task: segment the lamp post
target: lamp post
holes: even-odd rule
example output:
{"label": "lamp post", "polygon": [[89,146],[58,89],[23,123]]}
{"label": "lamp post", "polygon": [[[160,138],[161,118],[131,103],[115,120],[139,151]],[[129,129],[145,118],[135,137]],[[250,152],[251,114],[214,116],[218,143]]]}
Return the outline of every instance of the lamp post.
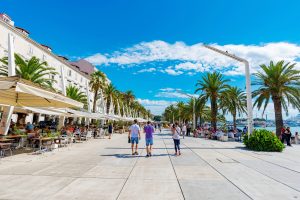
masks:
{"label": "lamp post", "polygon": [[209,49],[213,51],[231,58],[244,64],[245,66],[246,85],[247,104],[248,126],[248,136],[252,133],[253,125],[253,112],[252,103],[251,86],[250,71],[249,66],[249,62],[245,59],[236,56],[236,55],[228,53],[227,51],[223,51],[214,47],[206,45],[203,45],[204,47]]}
{"label": "lamp post", "polygon": [[186,96],[190,97],[193,101],[193,130],[197,129],[196,128],[196,123],[195,108],[195,104],[196,98],[193,96],[189,94],[183,92],[179,90],[176,91]]}

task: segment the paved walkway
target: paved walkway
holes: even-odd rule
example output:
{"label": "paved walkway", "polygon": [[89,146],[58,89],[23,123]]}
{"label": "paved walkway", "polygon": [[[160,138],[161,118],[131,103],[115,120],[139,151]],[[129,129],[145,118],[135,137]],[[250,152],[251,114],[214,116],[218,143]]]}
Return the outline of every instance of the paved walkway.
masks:
{"label": "paved walkway", "polygon": [[[126,135],[114,135],[112,139],[94,139],[90,141],[74,145],[70,148],[65,148],[57,152],[40,155],[29,155],[23,154],[5,158],[0,161],[0,199],[98,199],[156,200],[173,199],[228,199],[232,200],[253,199],[300,199],[300,146],[296,146],[286,149],[284,153],[261,153],[244,150],[241,143],[231,142],[223,142],[191,138],[181,139],[183,156],[177,157],[173,156],[173,142],[165,131],[164,133],[155,135],[155,143],[154,156],[146,159],[144,148],[139,150],[140,156],[131,156]],[[145,147],[144,139],[139,147]]]}

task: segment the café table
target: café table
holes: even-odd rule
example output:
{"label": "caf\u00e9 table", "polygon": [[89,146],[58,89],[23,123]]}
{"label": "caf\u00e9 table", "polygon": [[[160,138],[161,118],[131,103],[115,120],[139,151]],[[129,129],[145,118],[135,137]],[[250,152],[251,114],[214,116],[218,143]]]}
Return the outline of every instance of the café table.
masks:
{"label": "caf\u00e9 table", "polygon": [[14,139],[0,138],[0,143],[3,143],[10,142],[14,141]]}
{"label": "caf\u00e9 table", "polygon": [[42,150],[42,146],[43,142],[48,142],[49,141],[54,142],[52,141],[56,138],[50,137],[40,137],[38,138],[32,138],[33,142],[35,139],[35,141],[39,141],[39,150],[38,151],[42,153],[43,151]]}
{"label": "caf\u00e9 table", "polygon": [[9,135],[4,138],[10,139],[14,139],[16,142],[15,141],[16,145],[17,143],[16,148],[22,148],[24,145],[24,138],[28,137],[26,136],[28,135]]}
{"label": "caf\u00e9 table", "polygon": [[4,156],[6,150],[9,150],[12,157],[12,152],[11,147],[12,143],[10,143],[0,142],[0,156]]}

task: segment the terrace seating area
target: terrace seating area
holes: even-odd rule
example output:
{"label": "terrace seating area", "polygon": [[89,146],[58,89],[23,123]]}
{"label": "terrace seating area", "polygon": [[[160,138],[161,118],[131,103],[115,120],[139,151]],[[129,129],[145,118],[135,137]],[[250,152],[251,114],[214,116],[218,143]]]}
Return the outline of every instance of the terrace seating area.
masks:
{"label": "terrace seating area", "polygon": [[[69,125],[65,127],[63,127],[58,131],[54,131],[57,129],[52,129],[49,127],[42,128],[34,127],[32,131],[30,131],[23,129],[13,128],[10,130],[8,135],[4,136],[5,135],[0,136],[0,157],[12,156],[13,155],[28,152],[35,154],[40,154],[51,151],[58,150],[58,151],[63,148],[68,148],[77,143],[87,142],[93,139],[103,139],[107,133],[107,129],[103,128],[98,128],[95,126],[81,126]],[[122,132],[119,129],[118,132]]]}

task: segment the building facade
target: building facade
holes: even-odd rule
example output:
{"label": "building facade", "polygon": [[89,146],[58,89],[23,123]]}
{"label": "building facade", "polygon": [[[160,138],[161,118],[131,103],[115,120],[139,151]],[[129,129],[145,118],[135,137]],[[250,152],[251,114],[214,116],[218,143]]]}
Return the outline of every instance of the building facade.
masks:
{"label": "building facade", "polygon": [[[54,54],[49,44],[48,45],[39,43],[30,38],[30,34],[29,31],[23,28],[15,26],[15,24],[9,16],[5,14],[0,14],[0,58],[7,56],[9,57],[9,45],[14,45],[13,46],[14,52],[18,54],[25,59],[29,59],[34,56],[38,58],[42,61],[46,61],[49,67],[55,68],[57,74],[50,77],[48,77],[57,81],[52,85],[55,89],[65,95],[65,88],[70,85],[73,85],[79,88],[80,90],[88,95],[89,103],[89,112],[93,104],[93,92],[89,86],[90,76],[96,69],[92,64],[85,60],[81,60],[73,62],[69,61],[66,57]],[[99,112],[103,112],[102,106],[102,102],[97,102],[98,107],[97,110]],[[12,38],[12,44],[9,40]]]}

